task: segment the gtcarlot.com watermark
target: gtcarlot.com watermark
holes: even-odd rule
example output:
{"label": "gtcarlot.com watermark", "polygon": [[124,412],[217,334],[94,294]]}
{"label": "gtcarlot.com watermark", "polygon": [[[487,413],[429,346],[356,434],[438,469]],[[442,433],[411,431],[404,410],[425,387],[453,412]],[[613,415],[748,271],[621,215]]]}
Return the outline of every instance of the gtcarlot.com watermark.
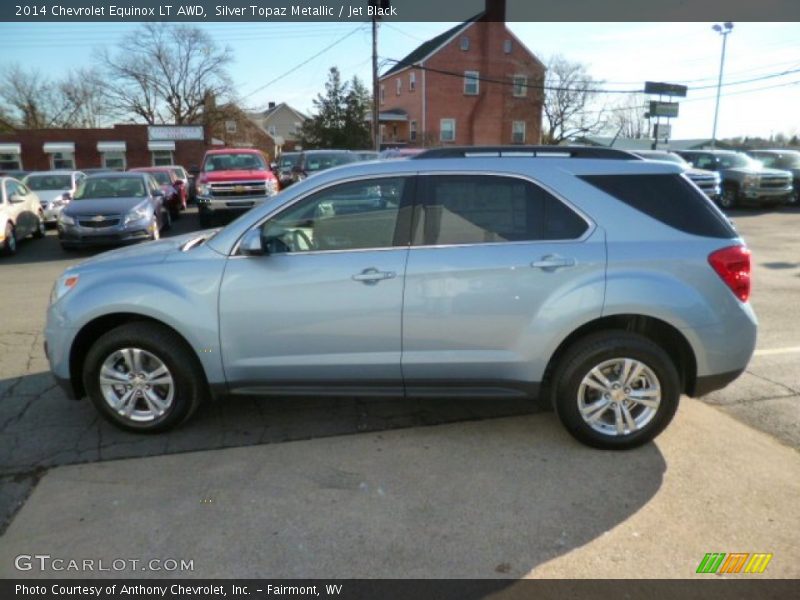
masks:
{"label": "gtcarlot.com watermark", "polygon": [[56,557],[46,554],[20,554],[15,557],[14,566],[19,571],[64,572],[120,572],[141,571],[164,572],[189,572],[194,571],[194,559],[155,558],[151,559],[123,558],[85,558],[79,559]]}

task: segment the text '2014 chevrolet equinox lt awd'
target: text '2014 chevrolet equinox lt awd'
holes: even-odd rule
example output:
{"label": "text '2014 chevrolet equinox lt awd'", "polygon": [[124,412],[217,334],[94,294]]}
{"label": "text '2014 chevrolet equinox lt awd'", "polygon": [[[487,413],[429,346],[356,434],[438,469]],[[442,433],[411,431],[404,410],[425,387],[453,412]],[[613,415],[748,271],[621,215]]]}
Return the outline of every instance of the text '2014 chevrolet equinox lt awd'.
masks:
{"label": "text '2014 chevrolet equinox lt awd'", "polygon": [[503,147],[433,149],[412,160],[357,164],[330,170],[297,184],[218,231],[197,233],[100,255],[64,272],[53,288],[46,329],[46,350],[54,375],[73,398],[88,396],[106,419],[129,430],[164,431],[186,420],[204,398],[232,394],[501,397],[547,395],[566,429],[580,441],[601,448],[631,448],[652,439],[671,421],[682,393],[698,396],[727,385],[745,369],[755,347],[757,321],[750,304],[750,253],[727,219],[676,165],[640,160],[620,150],[587,148]]}

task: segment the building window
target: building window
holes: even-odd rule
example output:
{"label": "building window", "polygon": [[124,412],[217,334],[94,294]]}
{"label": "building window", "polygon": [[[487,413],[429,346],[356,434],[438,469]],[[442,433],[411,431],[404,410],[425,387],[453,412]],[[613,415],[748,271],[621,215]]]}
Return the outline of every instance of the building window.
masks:
{"label": "building window", "polygon": [[152,156],[152,166],[161,166],[170,165],[174,164],[173,156],[173,152],[169,150],[154,150],[151,152]]}
{"label": "building window", "polygon": [[479,71],[464,71],[464,95],[478,95],[479,91]]}
{"label": "building window", "polygon": [[525,97],[527,94],[527,77],[523,75],[515,75],[513,78],[513,97]]}
{"label": "building window", "polygon": [[510,39],[506,39],[503,45],[504,53],[509,54],[511,53],[512,49],[512,42]]}
{"label": "building window", "polygon": [[126,158],[124,152],[117,152],[109,151],[101,153],[102,161],[102,166],[109,169],[126,170]]}
{"label": "building window", "polygon": [[409,141],[414,142],[417,140],[417,122],[416,120],[412,120],[410,121],[409,132]]}
{"label": "building window", "polygon": [[525,144],[526,126],[525,121],[512,121],[512,143],[519,144]]}
{"label": "building window", "polygon": [[451,118],[440,119],[440,141],[445,142],[451,142],[455,141],[456,129],[456,120]]}
{"label": "building window", "polygon": [[399,76],[396,80],[396,95],[400,96],[402,89],[402,80]]}
{"label": "building window", "polygon": [[382,85],[380,87],[380,103],[383,104],[385,100],[385,87],[386,86]]}
{"label": "building window", "polygon": [[415,91],[416,87],[416,73],[412,71],[409,75],[409,91],[411,92]]}
{"label": "building window", "polygon": [[51,169],[75,169],[74,155],[73,153],[65,152],[54,152],[50,154]]}
{"label": "building window", "polygon": [[269,135],[273,136],[273,137],[277,135],[276,125],[271,125],[268,127],[268,131]]}
{"label": "building window", "polygon": [[470,42],[469,37],[467,36],[462,36],[460,42],[460,50],[465,51],[469,50]]}
{"label": "building window", "polygon": [[21,170],[22,166],[20,158],[20,154],[12,153],[4,153],[0,155],[0,169],[5,170]]}

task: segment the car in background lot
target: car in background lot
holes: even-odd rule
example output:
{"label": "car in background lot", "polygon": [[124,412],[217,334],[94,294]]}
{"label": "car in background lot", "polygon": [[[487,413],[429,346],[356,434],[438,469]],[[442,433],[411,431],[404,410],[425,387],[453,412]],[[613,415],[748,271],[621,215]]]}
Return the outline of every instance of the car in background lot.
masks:
{"label": "car in background lot", "polygon": [[5,176],[14,178],[21,181],[26,176],[30,173],[30,171],[24,170],[10,170],[6,171],[0,171],[0,176]]}
{"label": "car in background lot", "polygon": [[724,208],[729,209],[744,204],[772,207],[789,202],[794,194],[792,183],[792,175],[789,171],[765,168],[761,163],[741,152],[721,150],[697,150],[676,152],[696,168],[718,172],[722,180],[722,196],[719,204]]}
{"label": "car in background lot", "polygon": [[178,178],[174,170],[170,167],[143,167],[139,168],[128,169],[131,172],[141,172],[150,174],[159,184],[164,194],[163,203],[166,208],[169,212],[172,220],[176,220],[180,218],[180,212],[186,209],[186,205],[181,190],[182,184],[178,184]]}
{"label": "car in background lot", "polygon": [[302,151],[295,164],[292,169],[292,181],[295,183],[316,174],[331,168],[360,161],[358,157],[355,153],[348,150],[312,150]]}
{"label": "car in background lot", "polygon": [[193,185],[193,179],[189,174],[184,167],[177,165],[169,165],[168,168],[173,172],[175,179],[175,183],[181,196],[182,206],[185,209],[189,202],[194,200],[191,189]]}
{"label": "car in background lot", "polygon": [[359,161],[364,161],[379,160],[379,152],[366,150],[359,150],[357,151],[353,151]]}
{"label": "car in background lot", "polygon": [[389,160],[408,159],[418,155],[426,150],[423,148],[396,148],[392,149],[387,149],[380,152],[379,157],[382,160]]}
{"label": "car in background lot", "polygon": [[185,421],[206,397],[228,394],[486,398],[542,396],[552,402],[565,428],[582,443],[620,450],[644,444],[668,426],[682,394],[701,395],[725,386],[744,370],[755,348],[757,323],[750,303],[750,253],[723,213],[684,176],[680,165],[641,160],[626,152],[605,148],[515,146],[494,148],[440,148],[412,160],[360,163],[323,172],[296,185],[219,230],[196,233],[89,260],[64,271],[54,287],[45,330],[47,356],[56,379],[71,397],[88,396],[102,416],[119,427],[140,432],[167,430]]}
{"label": "car in background lot", "polygon": [[657,160],[675,163],[684,167],[686,176],[691,180],[710,198],[717,203],[721,199],[721,177],[718,173],[711,171],[693,168],[689,163],[676,153],[662,150],[638,150],[631,153],[647,160]]}
{"label": "car in background lot", "polygon": [[258,149],[244,149],[229,148],[206,151],[203,164],[196,177],[197,185],[197,202],[201,227],[212,227],[216,215],[241,213],[263,203],[278,192],[278,184],[277,179],[270,169],[266,158]]}
{"label": "car in background lot", "polygon": [[285,152],[281,154],[280,158],[277,162],[277,175],[281,189],[284,189],[293,183],[293,169],[299,159],[301,152]]}
{"label": "car in background lot", "polygon": [[760,162],[766,167],[784,170],[792,173],[794,193],[789,204],[797,205],[800,200],[800,151],[784,149],[762,149],[749,151],[749,155]]}
{"label": "car in background lot", "polygon": [[17,242],[30,234],[35,238],[42,238],[46,233],[43,214],[39,197],[21,182],[14,178],[5,176],[0,178],[0,250],[8,256],[17,253]]}
{"label": "car in background lot", "polygon": [[92,175],[83,180],[68,206],[59,213],[58,226],[58,237],[62,247],[66,250],[82,247],[105,245],[119,245],[141,241],[159,239],[161,231],[171,228],[171,220],[169,212],[163,204],[163,191],[157,181],[148,173],[122,172]]}
{"label": "car in background lot", "polygon": [[71,200],[80,183],[86,176],[82,171],[54,170],[53,171],[33,172],[29,174],[23,179],[23,183],[36,193],[40,200],[45,222],[50,225],[55,225],[60,212]]}

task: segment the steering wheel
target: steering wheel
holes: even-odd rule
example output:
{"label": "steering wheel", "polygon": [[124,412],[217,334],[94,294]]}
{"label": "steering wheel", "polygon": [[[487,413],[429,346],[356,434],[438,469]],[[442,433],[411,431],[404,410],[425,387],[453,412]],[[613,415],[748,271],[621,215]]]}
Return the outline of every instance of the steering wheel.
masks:
{"label": "steering wheel", "polygon": [[299,229],[294,229],[292,232],[292,245],[295,251],[302,250],[311,250],[315,247],[311,241],[304,231]]}

